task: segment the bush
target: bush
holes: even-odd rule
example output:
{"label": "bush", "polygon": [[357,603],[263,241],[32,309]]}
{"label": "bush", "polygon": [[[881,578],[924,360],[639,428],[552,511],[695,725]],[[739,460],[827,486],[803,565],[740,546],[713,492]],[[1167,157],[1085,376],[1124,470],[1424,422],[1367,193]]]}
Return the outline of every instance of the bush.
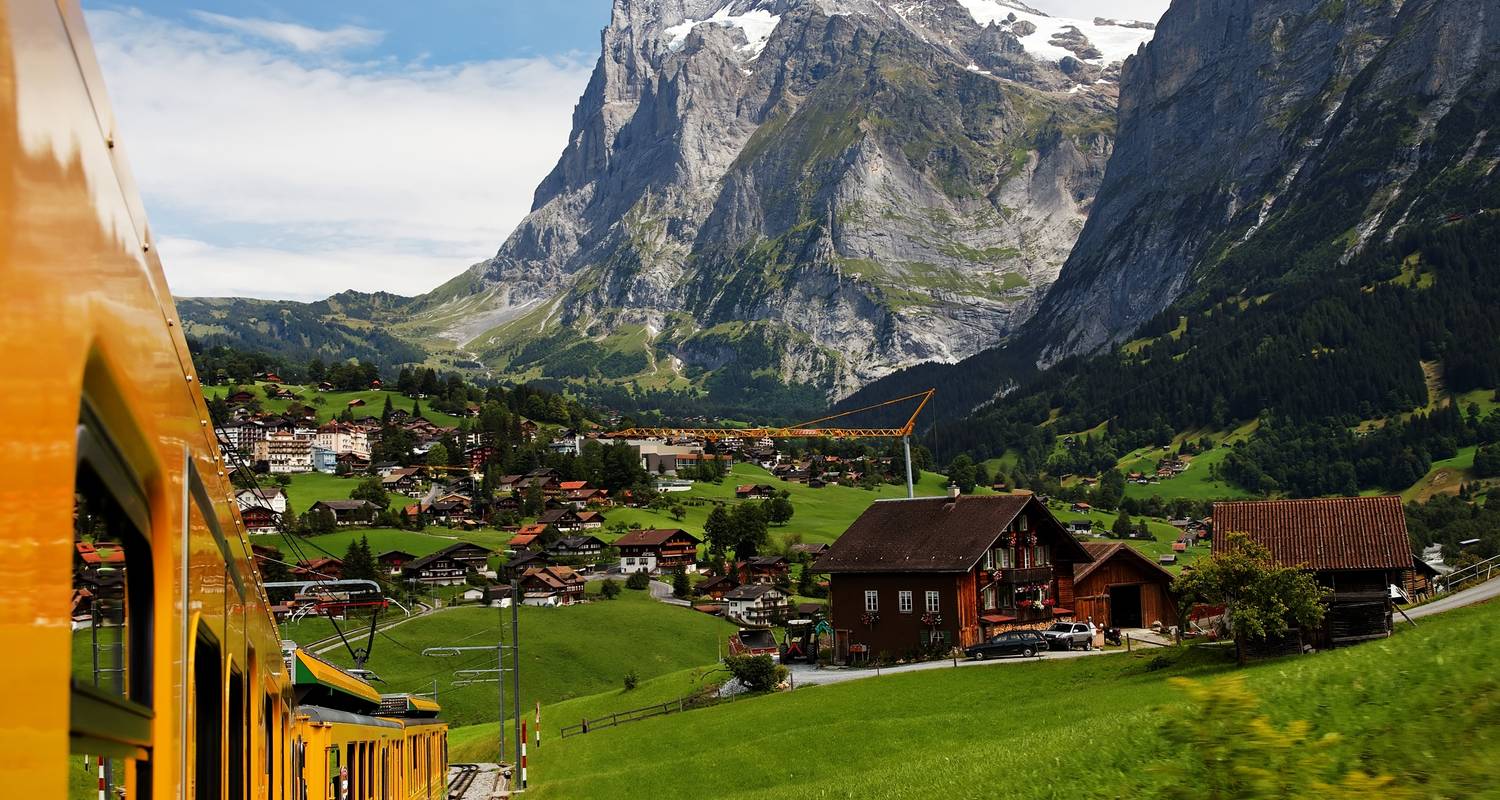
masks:
{"label": "bush", "polygon": [[635,689],[639,682],[638,674],[633,669],[624,675],[623,682],[624,690],[629,691]]}
{"label": "bush", "polygon": [[619,583],[611,579],[606,579],[601,584],[600,589],[600,593],[603,598],[608,600],[612,600],[618,597],[622,590]]}
{"label": "bush", "polygon": [[786,679],[788,672],[786,668],[776,664],[768,654],[757,656],[730,656],[725,659],[725,664],[731,675],[751,692],[773,692],[779,684]]}
{"label": "bush", "polygon": [[625,581],[625,587],[634,590],[644,590],[648,588],[650,583],[650,578],[648,574],[644,572],[634,572]]}

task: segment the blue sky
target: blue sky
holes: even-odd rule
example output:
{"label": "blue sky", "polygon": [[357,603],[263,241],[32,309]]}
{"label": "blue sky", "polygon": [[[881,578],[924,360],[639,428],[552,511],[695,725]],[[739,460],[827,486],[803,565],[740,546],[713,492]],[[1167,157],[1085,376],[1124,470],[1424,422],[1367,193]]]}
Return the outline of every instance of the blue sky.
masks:
{"label": "blue sky", "polygon": [[[608,22],[612,0],[446,0],[349,2],[345,0],[139,0],[84,0],[83,4],[119,123],[120,138],[143,195],[170,284],[179,296],[244,296],[314,300],[349,288],[418,295],[493,254],[529,210],[534,188],[550,170],[568,141],[572,111],[598,57],[600,31]],[[1047,12],[1065,16],[1155,16],[1167,0],[1029,0]]]}
{"label": "blue sky", "polygon": [[121,138],[143,194],[173,291],[180,295],[229,295],[315,299],[349,288],[420,294],[492,254],[530,207],[533,189],[551,168],[567,141],[572,110],[597,58],[600,30],[609,22],[610,0],[552,2],[433,0],[421,2],[225,2],[218,0],[85,1],[84,7],[120,124]]}

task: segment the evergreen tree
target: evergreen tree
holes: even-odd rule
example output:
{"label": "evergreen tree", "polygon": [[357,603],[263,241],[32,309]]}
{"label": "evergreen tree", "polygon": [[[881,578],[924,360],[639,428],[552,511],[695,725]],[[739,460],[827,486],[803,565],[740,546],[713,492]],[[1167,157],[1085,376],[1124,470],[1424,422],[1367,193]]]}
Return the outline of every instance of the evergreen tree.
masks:
{"label": "evergreen tree", "polygon": [[341,577],[345,579],[353,579],[376,580],[378,576],[372,553],[366,536],[362,536],[359,540],[350,542],[342,561]]}
{"label": "evergreen tree", "polygon": [[381,416],[381,420],[382,424],[388,424],[394,412],[393,402],[390,394],[386,394]]}
{"label": "evergreen tree", "polygon": [[685,571],[677,571],[673,577],[673,590],[674,596],[680,599],[687,599],[691,593],[691,583]]}
{"label": "evergreen tree", "polygon": [[728,512],[723,505],[716,505],[711,511],[704,525],[704,536],[709,546],[710,552],[721,559],[725,553],[736,545],[736,535],[733,523]]}
{"label": "evergreen tree", "polygon": [[1128,511],[1121,510],[1114,522],[1111,528],[1111,532],[1118,538],[1125,538],[1134,532],[1134,526]]}

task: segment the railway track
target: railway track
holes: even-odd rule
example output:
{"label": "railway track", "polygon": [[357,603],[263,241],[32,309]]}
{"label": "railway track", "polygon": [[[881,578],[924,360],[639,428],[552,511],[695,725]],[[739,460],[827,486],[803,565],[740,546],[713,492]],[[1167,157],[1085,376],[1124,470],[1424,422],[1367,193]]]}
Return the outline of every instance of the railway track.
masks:
{"label": "railway track", "polygon": [[450,765],[450,773],[448,800],[462,800],[468,791],[479,772],[479,765],[470,763],[455,763]]}

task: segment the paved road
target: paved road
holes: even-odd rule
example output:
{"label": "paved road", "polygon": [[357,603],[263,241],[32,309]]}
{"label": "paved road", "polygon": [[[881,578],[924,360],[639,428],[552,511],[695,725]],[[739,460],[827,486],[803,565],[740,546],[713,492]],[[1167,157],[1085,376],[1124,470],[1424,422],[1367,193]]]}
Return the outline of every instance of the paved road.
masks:
{"label": "paved road", "polygon": [[1416,619],[1437,614],[1500,597],[1500,579],[1496,579],[1446,596],[1405,611],[1408,617]]}
{"label": "paved road", "polygon": [[687,607],[692,604],[688,601],[677,598],[673,595],[673,589],[671,585],[661,581],[651,580],[649,590],[652,598],[664,603],[683,607]]}
{"label": "paved road", "polygon": [[[794,664],[789,666],[795,687],[831,684],[860,679],[877,677],[877,671],[873,669],[819,669],[811,665]],[[1000,658],[981,661],[960,659],[956,662],[958,668],[1033,663],[1044,660],[1056,660],[1089,657],[1127,652],[1122,650],[1063,651],[1051,652],[1031,658]],[[951,669],[956,667],[952,659],[917,663],[881,668],[878,675],[939,669]]]}

